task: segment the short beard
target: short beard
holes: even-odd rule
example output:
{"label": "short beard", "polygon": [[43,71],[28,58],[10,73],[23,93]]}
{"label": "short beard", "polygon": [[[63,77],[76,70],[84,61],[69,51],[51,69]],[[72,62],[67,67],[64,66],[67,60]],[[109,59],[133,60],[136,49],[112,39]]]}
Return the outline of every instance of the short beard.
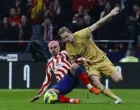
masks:
{"label": "short beard", "polygon": [[55,52],[52,53],[53,56],[57,56],[57,53]]}

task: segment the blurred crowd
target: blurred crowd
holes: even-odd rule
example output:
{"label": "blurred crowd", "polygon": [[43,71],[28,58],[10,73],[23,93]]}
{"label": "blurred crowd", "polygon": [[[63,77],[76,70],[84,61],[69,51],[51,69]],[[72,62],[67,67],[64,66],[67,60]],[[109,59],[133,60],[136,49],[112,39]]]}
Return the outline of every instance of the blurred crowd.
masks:
{"label": "blurred crowd", "polygon": [[[108,14],[112,9],[116,6],[120,7],[120,13],[99,29],[90,35],[91,39],[96,40],[133,40],[135,41],[134,45],[136,48],[140,48],[140,4],[139,0],[4,0],[0,5],[0,41],[5,40],[19,40],[21,41],[26,40],[30,40],[39,39],[43,41],[53,40],[61,40],[59,36],[57,36],[58,29],[63,26],[69,27],[72,32],[74,32],[89,26]],[[11,43],[13,44],[5,43],[0,43],[0,51],[7,52],[12,51],[21,52],[28,51],[28,43]],[[98,43],[97,45],[102,49],[114,49],[115,51],[123,49],[126,49],[126,45],[123,43],[116,43],[112,44],[104,43]],[[45,48],[47,46],[43,44]]]}

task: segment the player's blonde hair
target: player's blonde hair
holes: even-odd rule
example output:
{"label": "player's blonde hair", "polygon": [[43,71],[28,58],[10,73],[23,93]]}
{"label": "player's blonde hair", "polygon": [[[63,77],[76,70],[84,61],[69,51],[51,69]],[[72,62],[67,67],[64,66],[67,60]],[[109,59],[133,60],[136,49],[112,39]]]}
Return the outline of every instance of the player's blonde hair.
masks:
{"label": "player's blonde hair", "polygon": [[68,33],[72,32],[66,27],[61,27],[58,32],[58,36],[59,36],[65,32],[70,32]]}

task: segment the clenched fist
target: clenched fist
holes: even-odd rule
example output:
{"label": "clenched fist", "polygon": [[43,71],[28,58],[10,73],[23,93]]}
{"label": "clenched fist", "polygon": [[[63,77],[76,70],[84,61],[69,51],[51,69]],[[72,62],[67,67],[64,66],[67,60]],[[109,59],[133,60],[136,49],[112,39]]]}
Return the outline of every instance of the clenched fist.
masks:
{"label": "clenched fist", "polygon": [[116,7],[113,9],[112,10],[110,13],[113,17],[114,16],[118,14],[120,10],[119,7]]}

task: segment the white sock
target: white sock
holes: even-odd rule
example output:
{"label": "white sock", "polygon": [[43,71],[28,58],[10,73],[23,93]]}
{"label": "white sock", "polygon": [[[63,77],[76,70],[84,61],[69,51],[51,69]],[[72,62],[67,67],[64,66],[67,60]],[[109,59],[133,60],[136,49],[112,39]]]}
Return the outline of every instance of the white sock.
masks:
{"label": "white sock", "polygon": [[93,86],[90,84],[88,84],[87,87],[89,89],[91,89]]}
{"label": "white sock", "polygon": [[73,100],[75,99],[70,99],[70,103],[73,103]]}

